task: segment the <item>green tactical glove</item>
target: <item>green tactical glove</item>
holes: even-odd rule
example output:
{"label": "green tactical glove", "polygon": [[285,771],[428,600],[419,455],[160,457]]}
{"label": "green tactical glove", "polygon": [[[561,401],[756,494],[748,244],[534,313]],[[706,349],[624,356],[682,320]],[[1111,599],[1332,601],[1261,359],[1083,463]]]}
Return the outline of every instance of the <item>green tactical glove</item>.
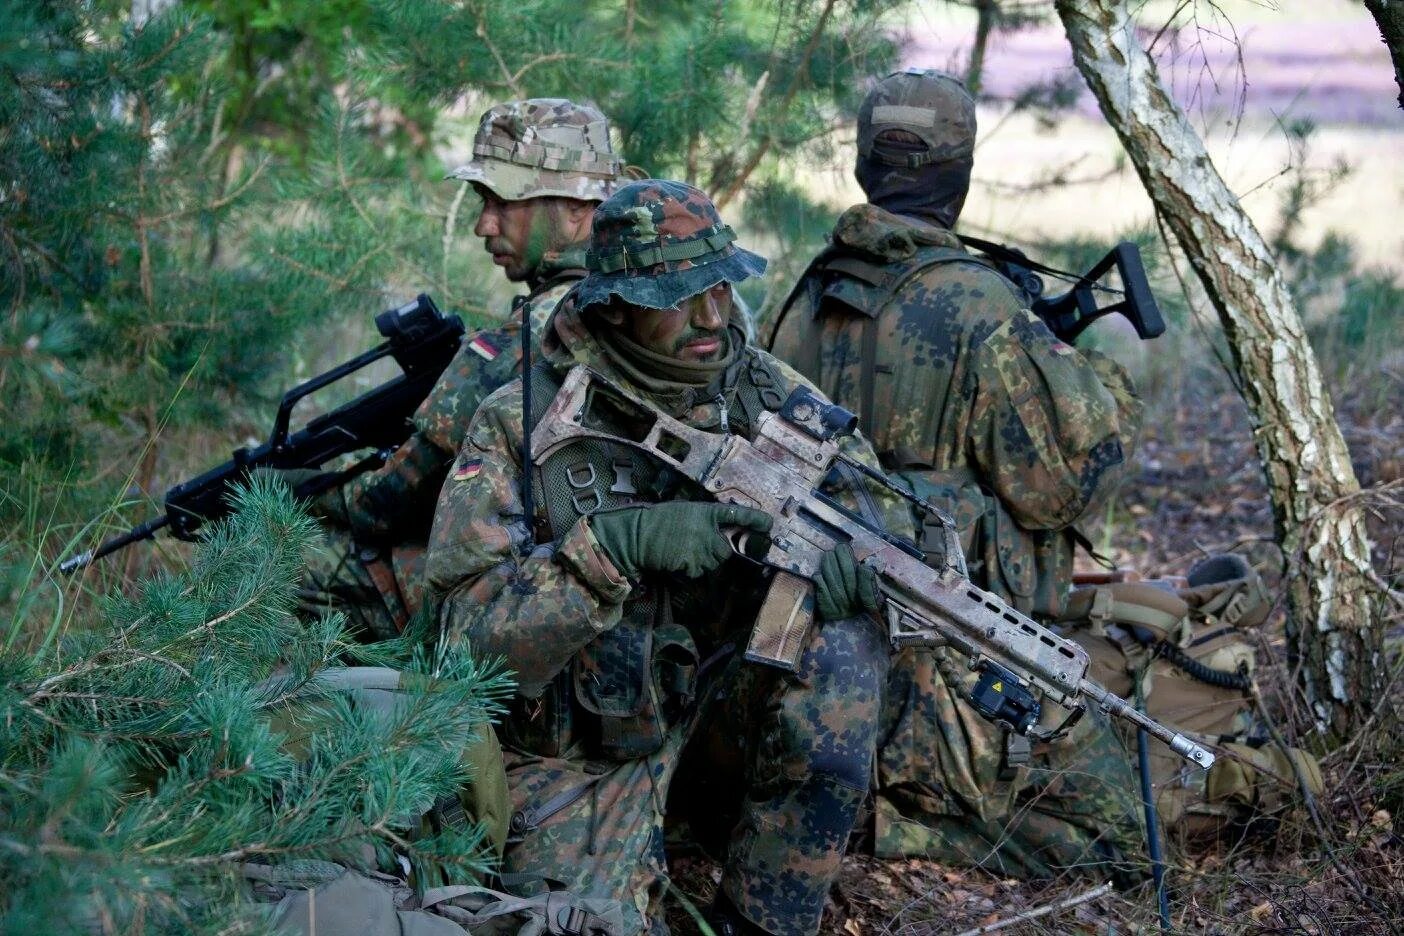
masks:
{"label": "green tactical glove", "polygon": [[763,512],[736,505],[677,501],[643,507],[631,507],[592,515],[588,521],[595,538],[616,567],[630,580],[637,580],[642,571],[675,572],[694,578],[713,570],[731,556],[733,550],[720,527],[738,527],[759,533],[769,532],[773,519]]}
{"label": "green tactical glove", "polygon": [[841,543],[824,555],[815,582],[815,601],[816,617],[821,620],[835,620],[853,617],[865,612],[877,611],[879,604],[879,596],[877,574],[871,567],[860,564],[848,543]]}

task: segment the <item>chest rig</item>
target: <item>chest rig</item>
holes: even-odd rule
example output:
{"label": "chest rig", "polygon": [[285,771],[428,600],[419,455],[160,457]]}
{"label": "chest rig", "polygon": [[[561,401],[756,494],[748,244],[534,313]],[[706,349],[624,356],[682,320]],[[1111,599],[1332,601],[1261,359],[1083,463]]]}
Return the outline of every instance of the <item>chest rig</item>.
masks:
{"label": "chest rig", "polygon": [[[504,740],[513,747],[545,756],[572,756],[616,760],[646,756],[661,747],[666,732],[694,700],[700,656],[689,619],[698,614],[725,617],[714,590],[694,601],[689,582],[651,575],[637,584],[625,604],[622,622],[589,642],[537,700],[517,700],[504,728]],[[534,489],[533,535],[538,545],[559,540],[581,519],[602,511],[682,499],[708,499],[689,480],[632,448],[584,438],[532,466]],[[750,436],[761,412],[781,408],[789,385],[769,360],[751,348],[746,349],[733,385],[723,391],[716,428]],[[532,432],[560,389],[559,375],[544,362],[531,370],[531,407],[525,431]],[[688,620],[675,620],[680,608]]]}

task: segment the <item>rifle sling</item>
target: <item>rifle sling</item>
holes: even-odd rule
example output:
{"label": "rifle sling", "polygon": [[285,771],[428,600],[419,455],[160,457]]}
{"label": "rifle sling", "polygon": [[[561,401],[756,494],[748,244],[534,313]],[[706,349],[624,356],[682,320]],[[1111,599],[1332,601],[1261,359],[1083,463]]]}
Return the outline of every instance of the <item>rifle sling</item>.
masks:
{"label": "rifle sling", "polygon": [[[862,322],[860,377],[860,427],[862,432],[871,439],[874,433],[875,381],[877,350],[877,322],[874,316],[866,316]],[[818,342],[814,342],[817,349]]]}
{"label": "rifle sling", "polygon": [[961,234],[957,236],[962,243],[996,260],[1014,263],[1029,270],[1054,276],[1077,285],[1085,285],[1092,282],[1083,275],[1055,268],[1029,258],[1007,246],[971,236]]}
{"label": "rifle sling", "polygon": [[383,599],[398,633],[403,633],[408,623],[409,617],[408,607],[391,566],[381,551],[372,549],[365,549],[358,552],[358,559]]}

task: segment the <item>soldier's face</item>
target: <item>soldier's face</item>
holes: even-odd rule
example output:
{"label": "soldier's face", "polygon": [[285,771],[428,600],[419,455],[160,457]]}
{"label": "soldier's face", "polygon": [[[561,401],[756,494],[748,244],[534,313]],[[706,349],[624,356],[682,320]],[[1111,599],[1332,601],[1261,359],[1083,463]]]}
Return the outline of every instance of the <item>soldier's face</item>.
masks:
{"label": "soldier's face", "polygon": [[508,201],[499,198],[484,186],[474,185],[482,200],[482,207],[473,232],[484,240],[484,248],[511,282],[521,282],[530,279],[539,268],[547,252],[560,249],[583,237],[581,224],[587,233],[593,206],[585,202],[547,197]]}
{"label": "soldier's face", "polygon": [[722,282],[681,302],[674,308],[661,310],[634,306],[620,317],[619,323],[634,342],[653,352],[692,362],[706,362],[719,359],[726,351],[726,328],[732,309],[732,292],[730,283]]}

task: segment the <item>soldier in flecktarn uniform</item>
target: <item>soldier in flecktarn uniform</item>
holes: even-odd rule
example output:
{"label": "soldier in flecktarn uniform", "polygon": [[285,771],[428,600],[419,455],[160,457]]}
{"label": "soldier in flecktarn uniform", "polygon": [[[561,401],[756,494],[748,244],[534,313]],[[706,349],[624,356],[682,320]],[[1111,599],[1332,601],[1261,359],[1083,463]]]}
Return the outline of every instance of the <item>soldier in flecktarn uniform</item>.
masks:
{"label": "soldier in flecktarn uniform", "polygon": [[[521,464],[523,435],[540,420],[570,367],[586,364],[663,412],[705,431],[752,437],[762,413],[777,410],[803,378],[745,340],[731,286],[764,271],[764,260],[740,248],[706,196],[683,182],[643,181],[626,184],[597,209],[587,263],[590,273],[558,307],[543,340],[543,360],[529,374],[532,411],[523,415],[523,383],[516,381],[489,397],[478,411],[442,491],[430,541],[427,573],[441,600],[440,623],[450,637],[467,640],[478,654],[508,659],[518,678],[517,698],[500,728],[514,813],[502,876],[521,889],[558,881],[577,894],[618,899],[633,931],[664,932],[659,900],[667,883],[663,829],[665,803],[684,745],[703,734],[727,738],[746,763],[743,799],[728,833],[719,896],[709,912],[718,932],[806,934],[818,931],[824,900],[869,785],[889,649],[877,620],[876,578],[844,548],[829,554],[816,587],[816,626],[795,674],[744,662],[739,657],[760,604],[763,577],[758,565],[734,553],[722,531],[736,527],[761,536],[771,526],[767,514],[708,501],[687,481],[630,447],[595,440],[574,442],[534,465]],[[882,489],[835,477],[831,494],[883,522],[905,523],[905,512]],[[844,442],[852,456],[876,464],[868,443],[855,437]],[[532,517],[524,516],[523,472],[532,475]]]}
{"label": "soldier in flecktarn uniform", "polygon": [[341,611],[369,638],[383,639],[399,632],[423,604],[424,550],[436,497],[475,409],[492,392],[520,374],[522,321],[530,321],[534,346],[554,306],[584,274],[584,251],[594,207],[613,192],[622,167],[611,148],[607,118],[596,108],[560,99],[532,99],[496,105],[483,114],[473,143],[472,160],[448,176],[472,186],[483,203],[474,231],[509,281],[526,286],[502,325],[470,335],[414,417],[415,431],[382,468],[324,496],[316,506],[328,523],[328,542],[310,565],[301,600],[306,612]]}
{"label": "soldier in flecktarn uniform", "polygon": [[[973,581],[1023,611],[1048,619],[1060,613],[1070,586],[1076,526],[1120,482],[1139,428],[1143,408],[1126,373],[1109,358],[1062,343],[1028,308],[1028,298],[989,264],[967,252],[953,230],[969,189],[976,129],[975,103],[957,79],[914,68],[879,81],[859,110],[857,177],[869,200],[842,212],[826,249],[814,260],[777,315],[770,349],[854,413],[886,470],[956,518]],[[974,677],[944,650],[906,650],[893,664],[879,757],[875,848],[880,855],[921,854],[990,867],[1002,873],[1047,876],[1069,867],[1136,874],[1142,847],[1136,780],[1128,756],[1103,719],[1086,718],[1071,740],[1036,752],[979,717],[962,698]],[[940,542],[920,524],[936,521],[922,518],[916,531],[919,541]]]}

